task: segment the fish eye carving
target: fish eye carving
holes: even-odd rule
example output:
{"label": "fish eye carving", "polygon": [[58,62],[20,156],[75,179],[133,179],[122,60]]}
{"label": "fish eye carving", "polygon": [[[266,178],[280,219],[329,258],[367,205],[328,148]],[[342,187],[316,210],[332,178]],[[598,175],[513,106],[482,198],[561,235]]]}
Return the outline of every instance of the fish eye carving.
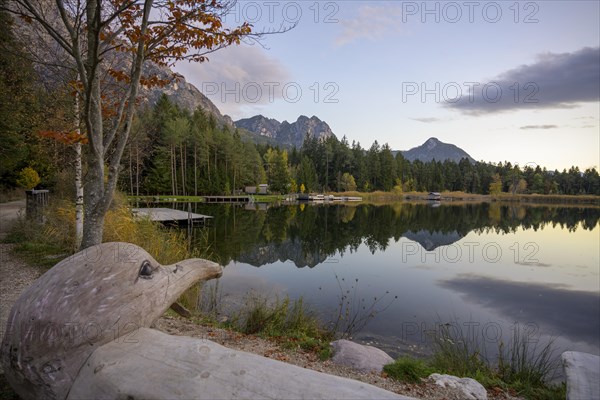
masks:
{"label": "fish eye carving", "polygon": [[152,266],[148,260],[144,260],[146,261],[143,261],[140,268],[139,275],[141,278],[148,279],[152,279],[153,275],[153,271]]}

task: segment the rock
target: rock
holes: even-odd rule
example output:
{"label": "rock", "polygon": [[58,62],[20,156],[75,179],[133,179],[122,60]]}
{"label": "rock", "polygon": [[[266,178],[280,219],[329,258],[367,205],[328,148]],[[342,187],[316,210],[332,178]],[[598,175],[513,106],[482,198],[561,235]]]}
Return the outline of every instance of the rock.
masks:
{"label": "rock", "polygon": [[181,336],[172,336],[149,328],[141,328],[128,340],[116,340],[95,350],[81,369],[68,395],[68,399],[216,399],[386,399],[410,400],[410,398],[362,382],[318,372],[254,354],[229,349],[211,341]]}
{"label": "rock", "polygon": [[435,381],[433,382],[442,387],[449,387],[459,389],[464,396],[464,399],[473,400],[487,400],[487,391],[479,382],[471,378],[460,378],[455,376],[439,374],[430,374],[429,379]]}
{"label": "rock", "polygon": [[384,365],[394,362],[393,358],[383,351],[375,347],[363,345],[342,339],[331,343],[334,350],[334,354],[332,361],[337,364],[354,368],[362,372],[381,372]]}
{"label": "rock", "polygon": [[565,372],[567,383],[567,400],[600,399],[600,357],[598,356],[581,352],[570,351],[562,353],[563,367]]}

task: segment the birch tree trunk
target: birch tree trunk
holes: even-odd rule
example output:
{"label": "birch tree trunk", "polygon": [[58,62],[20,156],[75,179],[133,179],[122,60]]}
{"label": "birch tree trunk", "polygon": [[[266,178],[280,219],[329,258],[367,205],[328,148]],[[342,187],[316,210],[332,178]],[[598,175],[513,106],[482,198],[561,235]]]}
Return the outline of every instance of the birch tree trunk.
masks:
{"label": "birch tree trunk", "polygon": [[[75,153],[75,186],[76,190],[75,213],[75,248],[78,249],[80,248],[83,236],[84,216],[84,192],[82,178],[83,173],[82,162],[82,144],[79,142],[74,145]],[[79,133],[79,128],[77,128],[77,132]]]}
{"label": "birch tree trunk", "polygon": [[[75,250],[80,248],[83,236],[84,216],[84,192],[83,187],[82,146],[81,141],[77,141],[74,146],[75,154],[75,187],[76,191],[75,208]],[[81,135],[80,126],[80,111],[79,92],[76,90],[75,97],[75,131],[77,135]]]}
{"label": "birch tree trunk", "polygon": [[186,189],[185,184],[186,186],[185,179],[185,167],[183,153],[183,144],[181,144],[179,149],[180,157],[181,169],[180,167],[181,172],[182,194],[184,197],[186,194]]}
{"label": "birch tree trunk", "polygon": [[136,189],[136,196],[140,197],[139,196],[139,171],[140,167],[139,156],[139,144],[140,143],[136,142],[136,170],[135,177],[136,181],[135,185]]}
{"label": "birch tree trunk", "polygon": [[129,149],[129,164],[129,173],[130,189],[130,193],[132,197],[134,194],[133,174],[133,169],[132,162],[133,164],[132,156],[133,158],[131,146]]}
{"label": "birch tree trunk", "polygon": [[197,185],[197,145],[198,144],[194,143],[194,195],[197,196],[198,196]]}

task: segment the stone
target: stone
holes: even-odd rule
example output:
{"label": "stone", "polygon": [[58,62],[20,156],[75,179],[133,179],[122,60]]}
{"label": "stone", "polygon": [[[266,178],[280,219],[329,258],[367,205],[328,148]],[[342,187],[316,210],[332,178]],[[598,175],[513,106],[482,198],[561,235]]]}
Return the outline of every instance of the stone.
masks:
{"label": "stone", "polygon": [[434,383],[442,387],[448,387],[455,388],[461,391],[464,396],[464,399],[471,400],[487,400],[487,391],[479,382],[471,378],[460,378],[455,376],[435,373],[429,376],[429,379],[434,381]]}
{"label": "stone", "polygon": [[409,398],[362,382],[326,374],[250,353],[229,349],[211,341],[181,336],[173,336],[152,329],[142,328],[127,340],[114,341],[96,349],[82,368],[69,394],[68,399],[198,399],[391,399],[409,400]]}
{"label": "stone", "polygon": [[566,376],[567,390],[567,400],[583,400],[600,399],[600,356],[582,352],[568,351],[562,354],[563,368]]}
{"label": "stone", "polygon": [[384,366],[394,362],[393,358],[383,351],[372,346],[363,345],[347,340],[342,339],[330,343],[334,350],[334,354],[332,361],[337,364],[350,367],[363,372],[374,372],[378,373],[382,371]]}

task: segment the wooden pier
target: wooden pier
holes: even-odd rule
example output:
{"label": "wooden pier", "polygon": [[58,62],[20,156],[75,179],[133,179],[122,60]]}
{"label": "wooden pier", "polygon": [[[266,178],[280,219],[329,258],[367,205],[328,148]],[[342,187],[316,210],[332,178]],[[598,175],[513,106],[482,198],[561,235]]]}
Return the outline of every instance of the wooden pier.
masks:
{"label": "wooden pier", "polygon": [[358,202],[362,201],[362,197],[342,196],[325,195],[319,194],[321,195],[310,195],[306,200],[314,202]]}
{"label": "wooden pier", "polygon": [[205,223],[207,219],[211,219],[214,217],[205,215],[173,209],[167,208],[133,208],[132,211],[135,216],[148,217],[153,221],[164,223],[170,222],[181,223],[190,223],[201,222]]}
{"label": "wooden pier", "polygon": [[202,196],[202,197],[206,203],[247,203],[251,202],[251,197],[249,196]]}

